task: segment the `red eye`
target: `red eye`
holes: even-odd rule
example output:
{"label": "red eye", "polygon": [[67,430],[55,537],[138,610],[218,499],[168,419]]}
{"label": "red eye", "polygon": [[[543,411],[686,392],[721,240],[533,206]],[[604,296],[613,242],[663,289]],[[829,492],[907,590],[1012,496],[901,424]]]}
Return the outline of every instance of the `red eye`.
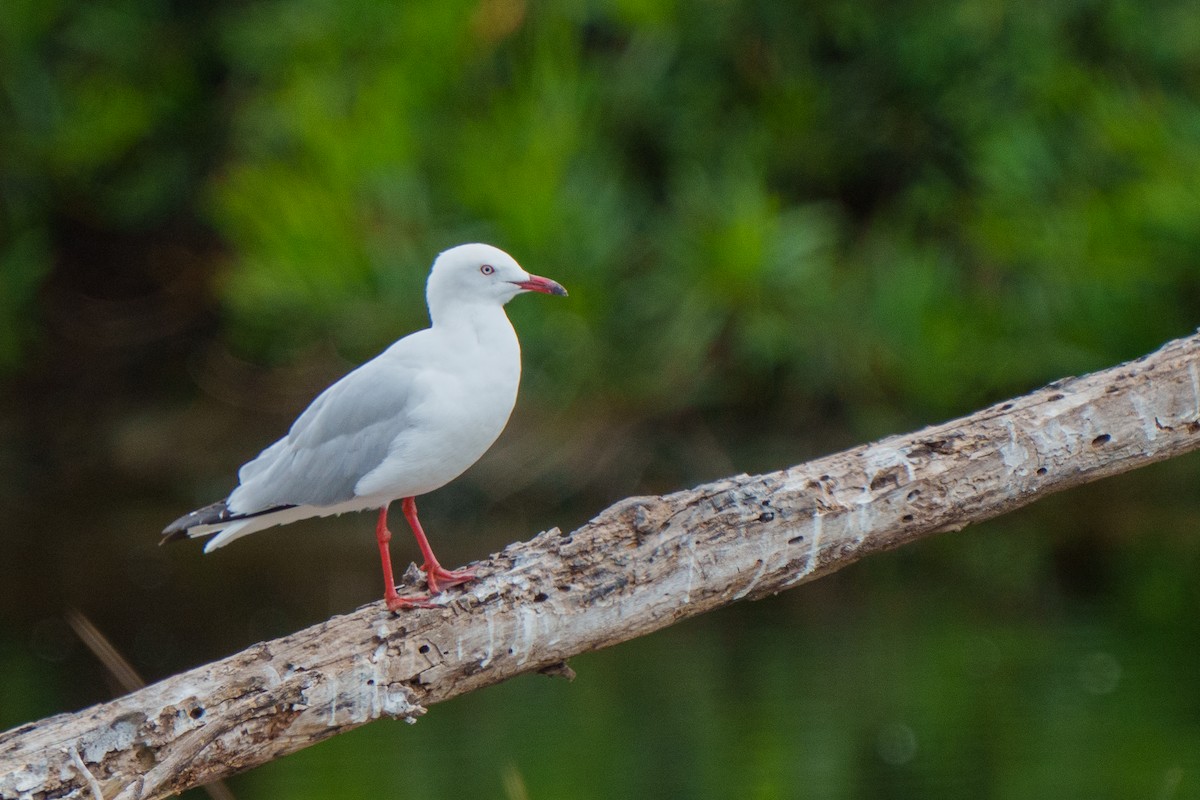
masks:
{"label": "red eye", "polygon": [[494,267],[488,264],[485,264],[480,267],[481,274],[486,275],[492,275],[495,271]]}

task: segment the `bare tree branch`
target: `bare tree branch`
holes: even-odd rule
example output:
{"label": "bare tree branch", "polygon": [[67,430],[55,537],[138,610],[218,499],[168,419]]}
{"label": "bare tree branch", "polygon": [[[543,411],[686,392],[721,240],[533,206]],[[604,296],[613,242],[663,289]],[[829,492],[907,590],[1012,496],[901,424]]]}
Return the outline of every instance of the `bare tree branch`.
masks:
{"label": "bare tree branch", "polygon": [[1142,359],[1082,378],[1068,379],[963,418],[775,472],[730,478],[661,497],[635,497],[616,504],[570,535],[554,530],[507,548],[478,566],[479,581],[447,595],[443,607],[389,614],[380,603],[170,678],[109,703],[31,723],[0,735],[0,798],[158,798],[261,764],[382,716],[415,720],[432,704],[529,671],[555,669],[573,655],[630,639],[735,601],[773,594],[846,566],[869,554],[996,516],[1053,492],[1174,456],[1200,447],[1200,336],[1174,341]]}

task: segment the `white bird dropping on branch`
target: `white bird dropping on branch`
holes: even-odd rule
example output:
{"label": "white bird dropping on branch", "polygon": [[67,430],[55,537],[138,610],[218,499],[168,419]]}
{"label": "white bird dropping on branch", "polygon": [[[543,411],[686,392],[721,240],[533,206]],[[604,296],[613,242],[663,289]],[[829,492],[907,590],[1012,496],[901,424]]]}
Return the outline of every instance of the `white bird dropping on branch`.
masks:
{"label": "white bird dropping on branch", "polygon": [[[566,290],[555,281],[527,273],[509,254],[487,244],[464,244],[445,251],[434,262],[426,288],[431,327],[406,336],[326,389],[296,420],[287,434],[239,469],[239,484],[226,499],[183,516],[165,528],[163,541],[216,534],[205,547],[206,553],[249,533],[311,517],[377,508],[377,536],[389,609],[429,605],[431,596],[475,577],[471,570],[447,570],[439,564],[418,521],[415,498],[449,483],[479,459],[502,433],[515,403],[521,371],[519,341],[502,307],[516,295],[529,291],[566,296]],[[429,594],[403,597],[396,592],[389,552],[388,506],[398,498],[422,552]]]}

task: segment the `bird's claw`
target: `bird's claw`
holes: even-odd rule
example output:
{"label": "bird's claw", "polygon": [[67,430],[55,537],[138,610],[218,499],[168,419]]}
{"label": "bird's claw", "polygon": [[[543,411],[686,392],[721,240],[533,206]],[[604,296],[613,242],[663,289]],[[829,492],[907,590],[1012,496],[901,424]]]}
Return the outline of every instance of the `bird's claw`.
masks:
{"label": "bird's claw", "polygon": [[432,564],[426,563],[420,568],[426,573],[428,586],[431,594],[437,594],[449,587],[464,584],[475,578],[475,573],[473,569],[447,570],[436,563]]}
{"label": "bird's claw", "polygon": [[399,596],[398,594],[390,597],[386,597],[385,600],[388,610],[393,612],[405,609],[418,608],[434,608],[439,606],[440,604],[434,601],[432,594],[426,593],[427,594]]}
{"label": "bird's claw", "polygon": [[387,608],[391,611],[414,608],[435,608],[444,605],[435,598],[447,588],[469,582],[476,577],[474,569],[448,570],[435,563],[431,565],[427,563],[421,566],[421,570],[425,572],[429,591],[424,594],[408,595],[400,596],[393,590],[385,598]]}

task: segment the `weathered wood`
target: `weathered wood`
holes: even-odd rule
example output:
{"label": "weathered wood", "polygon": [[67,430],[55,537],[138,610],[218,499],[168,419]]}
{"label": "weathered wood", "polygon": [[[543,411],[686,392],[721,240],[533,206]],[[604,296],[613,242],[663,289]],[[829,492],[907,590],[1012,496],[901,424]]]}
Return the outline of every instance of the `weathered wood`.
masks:
{"label": "weathered wood", "polygon": [[111,702],[26,725],[0,735],[0,798],[158,798],[257,765],[382,716],[415,720],[432,704],[528,671],[552,669],[573,655],[630,639],[734,601],[776,593],[846,566],[865,556],[941,531],[955,530],[1027,504],[1037,497],[1183,453],[1200,447],[1200,336],[1171,342],[1140,360],[1079,379],[1067,379],[967,417],[765,475],[741,475],[668,495],[625,499],[569,535],[554,529],[491,557],[476,567],[481,579],[448,594],[442,607],[389,614],[380,602],[171,678]]}

